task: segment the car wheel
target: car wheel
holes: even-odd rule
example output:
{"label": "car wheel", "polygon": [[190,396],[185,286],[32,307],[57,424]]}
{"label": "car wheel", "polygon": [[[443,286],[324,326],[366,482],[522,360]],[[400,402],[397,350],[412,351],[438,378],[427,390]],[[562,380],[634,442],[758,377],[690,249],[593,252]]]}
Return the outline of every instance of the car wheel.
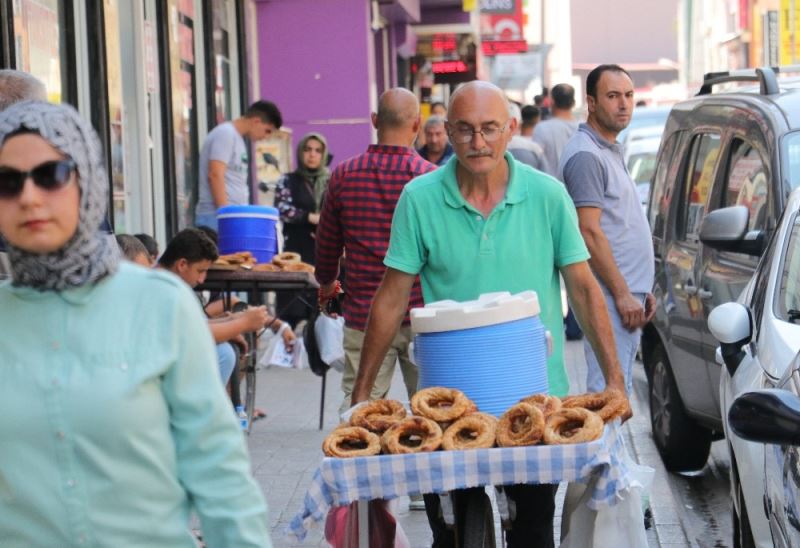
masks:
{"label": "car wheel", "polygon": [[740,514],[736,510],[736,505],[732,503],[733,533],[733,544],[734,548],[755,548],[755,543],[750,525],[740,482],[736,481],[734,486],[736,498],[740,509]]}
{"label": "car wheel", "polygon": [[708,458],[711,441],[711,432],[699,426],[687,415],[679,394],[668,359],[662,347],[657,347],[652,354],[652,373],[649,385],[649,400],[652,432],[656,446],[667,470],[675,472],[699,470],[704,466]]}

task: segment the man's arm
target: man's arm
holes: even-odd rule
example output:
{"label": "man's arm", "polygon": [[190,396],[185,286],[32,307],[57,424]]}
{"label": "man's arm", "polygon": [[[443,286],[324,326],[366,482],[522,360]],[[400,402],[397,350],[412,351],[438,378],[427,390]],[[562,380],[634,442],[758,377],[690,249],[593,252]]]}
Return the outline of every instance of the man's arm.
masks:
{"label": "man's arm", "polygon": [[623,324],[627,329],[632,330],[643,326],[647,321],[645,310],[641,302],[632,295],[623,276],[616,265],[610,245],[600,225],[602,210],[597,207],[579,207],[577,210],[580,230],[591,256],[590,263],[592,269],[611,293]]}
{"label": "man's arm", "polygon": [[269,317],[264,306],[249,307],[246,311],[223,318],[209,320],[208,324],[214,339],[217,344],[230,340],[241,334],[259,330],[265,325]]}
{"label": "man's arm", "polygon": [[225,206],[228,204],[227,194],[225,184],[225,174],[227,167],[225,162],[217,160],[210,160],[208,163],[208,182],[213,202],[217,208]]}
{"label": "man's arm", "polygon": [[368,399],[381,364],[404,318],[415,276],[389,267],[373,299],[368,320],[358,371],[353,390],[351,400],[352,405]]}
{"label": "man's arm", "polygon": [[[601,288],[586,262],[579,262],[560,268],[564,280],[573,310],[598,359],[599,364],[605,378],[607,389],[614,389],[626,394],[624,378],[616,351],[613,332]],[[625,420],[631,416],[629,412]]]}

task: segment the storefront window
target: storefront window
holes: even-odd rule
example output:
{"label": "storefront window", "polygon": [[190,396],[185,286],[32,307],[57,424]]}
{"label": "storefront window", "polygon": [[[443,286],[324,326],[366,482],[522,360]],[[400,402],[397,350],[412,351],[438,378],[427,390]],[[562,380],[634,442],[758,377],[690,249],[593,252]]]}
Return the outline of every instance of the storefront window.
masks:
{"label": "storefront window", "polygon": [[215,73],[214,78],[215,85],[214,90],[215,112],[214,126],[231,119],[232,113],[232,91],[231,72],[232,36],[235,36],[235,27],[232,28],[234,21],[229,16],[230,0],[213,0],[212,5],[213,29],[213,46]]}
{"label": "storefront window", "polygon": [[193,224],[193,210],[196,199],[197,179],[197,126],[195,92],[194,17],[194,0],[169,0],[170,71],[172,84],[173,135],[175,148],[176,192],[178,211],[178,228],[182,229]]}
{"label": "storefront window", "polygon": [[124,174],[124,152],[123,131],[124,117],[122,99],[121,55],[119,33],[119,0],[104,0],[105,39],[109,121],[110,157],[109,162],[110,174],[112,182],[114,228],[119,233],[125,233],[129,231],[129,225],[126,214],[126,204],[128,200],[128,193],[125,185]]}
{"label": "storefront window", "polygon": [[13,5],[15,51],[16,55],[15,68],[32,74],[45,83],[49,101],[59,103],[65,99],[63,85],[66,66],[62,27],[64,9],[62,0],[14,0]]}

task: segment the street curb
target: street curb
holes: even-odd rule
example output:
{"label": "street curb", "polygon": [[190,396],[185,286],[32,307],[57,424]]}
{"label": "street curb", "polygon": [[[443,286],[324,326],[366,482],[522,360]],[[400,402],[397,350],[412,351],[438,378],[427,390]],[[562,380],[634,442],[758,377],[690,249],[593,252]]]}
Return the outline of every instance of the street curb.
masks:
{"label": "street curb", "polygon": [[634,415],[624,426],[626,442],[637,462],[655,469],[654,479],[649,498],[651,510],[653,515],[652,527],[648,530],[648,540],[656,543],[656,546],[684,546],[689,547],[693,546],[680,518],[680,505],[669,483],[670,473],[665,468],[652,438],[647,394],[647,381],[642,367],[634,366],[634,391],[638,397],[631,397]]}

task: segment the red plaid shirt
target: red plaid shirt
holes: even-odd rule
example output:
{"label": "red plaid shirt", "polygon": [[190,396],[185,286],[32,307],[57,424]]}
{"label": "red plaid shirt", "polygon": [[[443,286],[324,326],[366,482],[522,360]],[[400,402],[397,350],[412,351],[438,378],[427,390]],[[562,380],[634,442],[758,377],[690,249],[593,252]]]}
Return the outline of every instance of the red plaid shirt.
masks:
{"label": "red plaid shirt", "polygon": [[[434,170],[437,166],[421,158],[413,148],[383,145],[371,145],[366,153],[347,160],[335,168],[330,179],[316,235],[316,278],[320,284],[327,284],[336,279],[339,271],[339,260],[345,250],[346,291],[343,312],[347,326],[364,332],[372,299],[381,282],[386,268],[383,262],[388,247],[393,213],[404,186],[415,177]],[[409,308],[424,306],[418,277],[411,291]],[[407,312],[404,325],[409,321]]]}

